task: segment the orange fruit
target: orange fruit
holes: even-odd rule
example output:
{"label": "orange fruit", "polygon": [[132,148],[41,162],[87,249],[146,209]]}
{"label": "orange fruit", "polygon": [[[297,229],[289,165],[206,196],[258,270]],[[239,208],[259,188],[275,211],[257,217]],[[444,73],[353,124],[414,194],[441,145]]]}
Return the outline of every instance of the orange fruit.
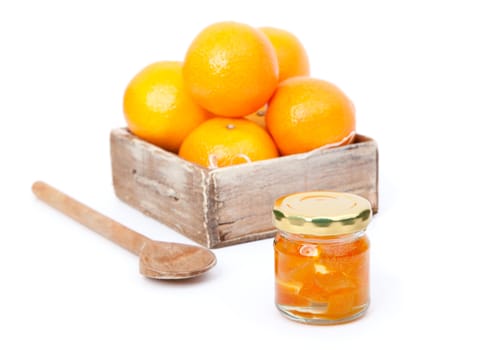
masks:
{"label": "orange fruit", "polygon": [[194,39],[188,49],[185,57],[183,71],[185,84],[191,95],[197,103],[215,115],[231,117],[241,117],[254,112],[267,103],[276,88],[278,81],[278,64],[274,48],[266,36],[257,29],[245,24],[234,22],[219,22],[211,25],[202,30]]}
{"label": "orange fruit", "polygon": [[279,67],[279,81],[282,81],[290,77],[297,76],[310,75],[310,68],[309,59],[305,49],[300,40],[292,33],[282,29],[270,27],[262,27],[258,29],[263,32],[268,37],[274,48],[277,56]]}
{"label": "orange fruit", "polygon": [[170,151],[177,152],[183,140],[190,132],[207,118],[208,113],[194,102],[184,87],[182,76],[182,62],[160,61],[147,66],[137,73],[129,83],[124,94],[123,109],[128,128],[132,133],[144,140]]}
{"label": "orange fruit", "polygon": [[215,117],[204,122],[190,133],[183,142],[179,151],[179,156],[187,160],[203,166],[212,168],[217,167],[221,167],[277,157],[278,153],[276,146],[267,131],[251,121],[240,118],[235,118]]}
{"label": "orange fruit", "polygon": [[294,77],[281,82],[269,104],[266,115],[266,125],[276,144],[281,154],[286,155],[306,152],[322,146],[328,146],[333,147],[350,143],[355,135],[355,109],[349,98],[335,85],[326,81],[309,77]]}

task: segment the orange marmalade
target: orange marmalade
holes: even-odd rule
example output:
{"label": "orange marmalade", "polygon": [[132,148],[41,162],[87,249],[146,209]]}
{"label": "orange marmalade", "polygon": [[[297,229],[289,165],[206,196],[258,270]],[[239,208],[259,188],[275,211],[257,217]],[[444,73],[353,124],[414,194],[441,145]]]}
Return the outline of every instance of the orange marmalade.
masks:
{"label": "orange marmalade", "polygon": [[317,324],[335,324],[351,321],[364,315],[369,305],[369,241],[365,233],[366,228],[372,216],[371,205],[367,200],[354,194],[335,192],[318,191],[291,194],[277,199],[273,211],[273,221],[278,230],[274,241],[275,255],[275,283],[276,307],[288,318],[301,322]]}

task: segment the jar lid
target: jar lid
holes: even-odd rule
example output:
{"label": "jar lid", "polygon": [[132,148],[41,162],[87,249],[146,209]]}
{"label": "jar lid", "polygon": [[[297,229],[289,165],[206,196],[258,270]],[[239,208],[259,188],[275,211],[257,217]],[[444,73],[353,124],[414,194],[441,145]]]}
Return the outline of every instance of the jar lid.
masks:
{"label": "jar lid", "polygon": [[354,194],[339,192],[315,191],[290,194],[279,198],[275,202],[273,210],[273,221],[275,226],[280,230],[292,233],[323,236],[343,234],[357,232],[365,229],[369,223],[372,215],[372,211],[370,202],[364,198]]}

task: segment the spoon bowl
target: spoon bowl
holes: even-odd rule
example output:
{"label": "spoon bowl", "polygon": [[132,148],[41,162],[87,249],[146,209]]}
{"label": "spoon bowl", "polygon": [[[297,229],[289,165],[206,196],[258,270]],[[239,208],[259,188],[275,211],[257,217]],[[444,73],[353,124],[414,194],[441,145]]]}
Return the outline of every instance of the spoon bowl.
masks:
{"label": "spoon bowl", "polygon": [[211,250],[198,246],[179,243],[154,241],[132,230],[92,209],[44,182],[38,181],[32,185],[32,192],[40,199],[49,205],[122,247],[139,256],[140,264],[140,273],[147,277],[157,279],[185,279],[199,276],[216,265],[216,257]]}
{"label": "spoon bowl", "polygon": [[147,277],[157,279],[184,279],[197,276],[205,272],[211,268],[216,264],[216,257],[210,250],[185,244],[175,243],[169,244],[168,242],[152,241],[144,245],[140,254],[140,273]]}

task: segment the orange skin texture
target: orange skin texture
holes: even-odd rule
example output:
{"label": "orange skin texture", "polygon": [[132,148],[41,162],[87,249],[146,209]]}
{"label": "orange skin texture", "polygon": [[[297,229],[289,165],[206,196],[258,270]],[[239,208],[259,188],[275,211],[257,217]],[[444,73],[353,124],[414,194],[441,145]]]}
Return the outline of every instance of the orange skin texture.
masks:
{"label": "orange skin texture", "polygon": [[263,32],[268,38],[274,47],[277,57],[279,65],[279,80],[280,82],[288,78],[296,76],[308,76],[310,73],[310,65],[307,53],[302,43],[294,34],[282,29],[270,27],[260,27],[259,30]]}
{"label": "orange skin texture", "polygon": [[124,93],[123,104],[124,115],[129,129],[133,134],[146,141],[172,152],[177,152],[182,142],[188,133],[208,118],[208,113],[194,102],[184,87],[182,75],[182,63],[173,61],[161,61],[150,64],[137,73],[129,83]]}
{"label": "orange skin texture", "polygon": [[[290,312],[306,318],[314,317],[332,320],[348,318],[360,312],[369,302],[369,242],[366,237],[346,243],[340,243],[336,245],[320,244],[315,248],[316,252],[313,256],[303,256],[301,252],[303,248],[303,243],[288,240],[277,234],[275,244],[276,303],[289,308],[294,308]],[[327,304],[326,310],[322,312],[318,311],[316,315],[296,310],[295,308]]]}
{"label": "orange skin texture", "polygon": [[278,63],[274,48],[266,36],[257,29],[245,24],[233,22],[219,22],[211,25],[202,30],[194,39],[188,49],[185,57],[183,71],[186,87],[196,102],[214,115],[230,117],[242,117],[254,112],[266,104],[273,93],[278,83]]}
{"label": "orange skin texture", "polygon": [[178,155],[182,158],[208,168],[221,167],[245,163],[249,161],[256,161],[278,157],[278,152],[276,146],[268,133],[262,128],[253,122],[242,118],[235,118],[215,117],[208,120],[192,131],[183,142]]}
{"label": "orange skin texture", "polygon": [[349,98],[335,85],[326,81],[309,77],[292,77],[280,83],[268,106],[265,120],[267,129],[272,136],[279,149],[281,155],[286,155],[307,152],[323,146],[334,147],[349,143],[354,139],[356,123],[355,109]]}

